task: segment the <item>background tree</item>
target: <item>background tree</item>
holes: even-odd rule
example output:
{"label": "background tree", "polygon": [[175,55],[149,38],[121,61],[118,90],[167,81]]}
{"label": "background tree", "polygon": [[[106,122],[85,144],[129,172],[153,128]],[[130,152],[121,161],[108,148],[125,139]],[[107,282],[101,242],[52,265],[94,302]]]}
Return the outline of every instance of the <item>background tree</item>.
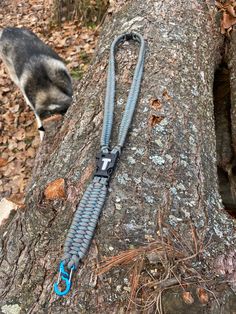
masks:
{"label": "background tree", "polygon": [[[216,160],[220,161],[221,146],[216,150],[213,93],[214,73],[221,63],[225,48],[223,39],[214,20],[214,8],[205,1],[146,1],[137,0],[117,5],[112,17],[108,17],[101,34],[96,56],[90,70],[79,86],[74,103],[68,112],[60,129],[61,120],[56,117],[48,125],[47,136],[37,156],[32,180],[27,193],[26,207],[14,214],[1,232],[2,236],[0,262],[1,293],[0,303],[3,314],[13,310],[19,313],[118,313],[130,312],[171,313],[233,313],[236,309],[236,300],[234,295],[236,270],[235,261],[235,229],[233,219],[224,211],[219,191]],[[80,270],[74,277],[72,292],[65,298],[59,298],[52,292],[52,286],[58,277],[57,268],[62,253],[66,232],[69,227],[75,207],[94,171],[96,153],[99,148],[109,48],[114,36],[132,29],[144,35],[147,47],[145,70],[139,102],[127,142],[110,186],[110,193],[103,211],[91,249]],[[123,110],[135,63],[137,50],[132,43],[121,46],[117,56],[118,73],[117,100],[114,139],[118,128],[119,115]],[[57,195],[47,194],[48,187],[57,187]],[[230,59],[234,60],[234,51],[232,46]],[[233,100],[234,90],[233,84],[231,93]]]}
{"label": "background tree", "polygon": [[77,19],[86,25],[91,24],[98,24],[102,21],[107,9],[109,4],[109,0],[53,0],[53,20],[60,24],[63,19],[71,20],[72,19]]}

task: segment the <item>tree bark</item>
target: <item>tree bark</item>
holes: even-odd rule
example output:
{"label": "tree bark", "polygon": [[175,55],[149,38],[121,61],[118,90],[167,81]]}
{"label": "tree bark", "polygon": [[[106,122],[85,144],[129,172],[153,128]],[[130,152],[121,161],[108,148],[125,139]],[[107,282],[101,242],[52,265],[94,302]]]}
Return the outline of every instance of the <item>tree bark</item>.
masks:
{"label": "tree bark", "polygon": [[[45,140],[38,153],[31,182],[28,189],[25,208],[15,213],[1,231],[0,280],[0,308],[3,313],[135,313],[187,313],[235,313],[236,302],[233,290],[236,286],[235,244],[234,222],[224,210],[218,188],[213,95],[214,73],[221,60],[220,52],[223,46],[223,39],[214,20],[213,7],[203,0],[195,1],[172,0],[166,1],[134,0],[118,6],[112,17],[108,17],[102,31],[95,59],[87,75],[78,88],[73,105],[69,110],[60,129],[58,121],[51,123]],[[110,185],[110,192],[103,210],[89,254],[74,277],[72,291],[64,298],[57,298],[52,287],[58,276],[58,266],[63,250],[64,241],[76,206],[92,176],[95,166],[95,157],[98,150],[101,131],[109,47],[115,36],[132,29],[144,35],[147,47],[145,69],[139,101],[128,138]],[[118,69],[117,100],[113,141],[115,145],[120,118],[132,77],[138,49],[133,43],[122,45],[117,54]],[[101,260],[118,254],[123,251],[138,255],[127,265],[122,265],[102,274],[105,268],[99,268],[100,276],[93,272]],[[66,197],[53,200],[47,199],[44,193],[46,186],[58,178],[65,179]],[[131,295],[134,303],[128,301]],[[139,278],[138,285],[133,282]]]}

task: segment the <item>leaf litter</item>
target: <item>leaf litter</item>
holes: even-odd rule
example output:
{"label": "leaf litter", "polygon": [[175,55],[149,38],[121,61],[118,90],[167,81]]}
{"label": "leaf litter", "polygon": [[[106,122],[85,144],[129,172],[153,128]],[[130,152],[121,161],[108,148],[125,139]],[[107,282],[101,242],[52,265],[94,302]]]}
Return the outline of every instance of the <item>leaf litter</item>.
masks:
{"label": "leaf litter", "polygon": [[227,34],[231,31],[233,27],[236,23],[236,1],[234,0],[228,0],[224,1],[220,0],[222,1],[216,1],[216,6],[222,13],[221,24],[220,26],[222,35],[223,34]]}
{"label": "leaf litter", "polygon": [[[30,179],[35,156],[40,143],[39,136],[34,115],[30,108],[26,104],[22,95],[18,89],[10,79],[8,73],[0,60],[0,162],[0,199],[6,199],[17,204],[23,204],[28,181]],[[1,0],[0,23],[0,29],[9,26],[29,28],[39,36],[43,41],[54,49],[65,61],[72,76],[74,87],[83,74],[87,69],[88,65],[94,53],[97,40],[98,32],[96,28],[88,28],[84,27],[77,21],[65,21],[59,26],[53,25],[52,20],[52,0],[31,0],[27,1],[11,0]]]}

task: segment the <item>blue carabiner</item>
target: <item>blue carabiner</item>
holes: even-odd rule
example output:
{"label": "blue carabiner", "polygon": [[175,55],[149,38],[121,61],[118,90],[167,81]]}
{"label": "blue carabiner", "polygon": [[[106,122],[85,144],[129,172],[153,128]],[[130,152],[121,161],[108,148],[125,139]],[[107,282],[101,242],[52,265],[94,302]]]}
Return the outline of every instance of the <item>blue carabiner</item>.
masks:
{"label": "blue carabiner", "polygon": [[[64,265],[63,260],[60,264],[59,271],[59,275],[57,283],[54,283],[54,292],[59,296],[63,296],[67,294],[70,290],[71,286],[71,282],[72,274],[73,270],[75,270],[75,266],[74,265],[71,267],[70,274],[67,273],[64,268]],[[59,286],[60,281],[65,281],[65,286],[66,286],[65,290],[61,291],[58,286]]]}

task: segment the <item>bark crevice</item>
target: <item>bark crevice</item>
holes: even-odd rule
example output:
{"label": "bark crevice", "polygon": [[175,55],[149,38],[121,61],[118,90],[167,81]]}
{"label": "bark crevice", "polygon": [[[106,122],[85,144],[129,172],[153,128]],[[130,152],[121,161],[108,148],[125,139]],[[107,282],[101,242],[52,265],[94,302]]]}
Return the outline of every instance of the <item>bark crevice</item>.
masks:
{"label": "bark crevice", "polygon": [[231,111],[230,88],[230,72],[226,63],[222,62],[219,67],[215,73],[214,82],[214,108],[215,122],[216,140],[217,162],[217,166],[219,185],[219,189],[225,209],[232,215],[236,209],[236,203],[234,187],[233,183],[235,179],[235,176],[233,171],[235,162],[235,158],[232,145]]}
{"label": "bark crevice", "polygon": [[233,217],[236,218],[236,137],[235,129],[236,125],[235,118],[235,80],[235,67],[236,49],[234,48],[235,40],[235,29],[231,34],[231,41],[227,37],[224,42],[224,52],[222,57],[222,61],[215,72],[213,89],[214,103],[215,130],[216,136],[217,169],[219,186],[219,190],[225,210]]}

